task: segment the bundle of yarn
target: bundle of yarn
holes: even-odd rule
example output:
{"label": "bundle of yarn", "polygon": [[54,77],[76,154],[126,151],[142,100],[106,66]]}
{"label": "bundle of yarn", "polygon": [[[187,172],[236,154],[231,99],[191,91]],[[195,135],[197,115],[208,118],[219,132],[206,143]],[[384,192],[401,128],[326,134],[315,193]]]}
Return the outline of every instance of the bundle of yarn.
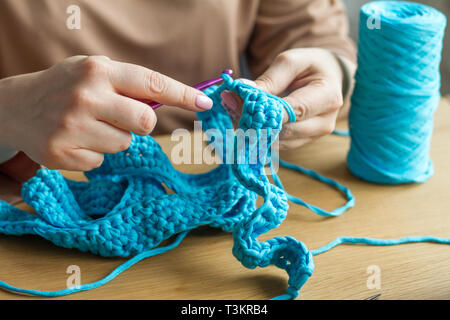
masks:
{"label": "bundle of yarn", "polygon": [[423,182],[433,175],[433,166],[429,155],[430,143],[433,130],[433,115],[440,101],[440,65],[443,39],[447,19],[444,14],[429,6],[404,1],[379,1],[366,4],[361,8],[358,53],[358,65],[355,88],[351,101],[349,120],[351,146],[348,156],[348,166],[352,173],[361,178],[370,182],[386,184],[395,184],[417,182]]}
{"label": "bundle of yarn", "polygon": [[[257,136],[241,146],[245,152],[236,152],[232,164],[226,161],[211,171],[199,175],[181,173],[175,169],[156,141],[150,136],[142,137],[134,135],[129,150],[116,154],[107,154],[101,167],[86,173],[89,182],[71,181],[57,171],[42,169],[22,187],[22,197],[38,214],[30,214],[0,200],[0,233],[10,235],[32,234],[46,239],[59,246],[86,251],[106,257],[132,257],[99,281],[56,291],[43,291],[32,289],[18,288],[0,280],[0,287],[16,293],[50,297],[66,295],[102,286],[139,261],[175,248],[189,231],[205,224],[232,233],[234,244],[232,250],[235,257],[247,268],[265,267],[273,265],[287,272],[289,278],[287,292],[274,299],[291,299],[297,297],[299,291],[314,271],[313,256],[325,252],[338,245],[345,243],[376,245],[392,245],[417,242],[432,242],[450,244],[450,239],[427,236],[423,237],[409,237],[390,240],[347,237],[339,237],[332,242],[316,250],[309,250],[304,243],[292,237],[276,237],[259,243],[258,237],[281,224],[288,212],[288,201],[302,205],[322,216],[337,216],[354,206],[354,198],[349,189],[313,171],[279,160],[281,165],[309,176],[338,189],[347,199],[346,205],[329,212],[286,193],[272,166],[271,146],[282,126],[283,108],[287,111],[291,122],[296,120],[291,106],[282,99],[233,79],[228,74],[222,74],[223,84],[204,90],[214,103],[212,110],[197,114],[205,129],[214,129],[222,133],[222,141],[212,139],[211,144],[226,146],[228,150],[216,149],[223,161],[227,157],[230,145],[237,146],[237,135],[229,134],[233,127],[230,119],[221,104],[220,93],[225,90],[233,91],[244,99],[243,108],[239,126],[243,131],[252,130]],[[270,182],[265,172],[266,164],[272,170],[274,185]],[[175,237],[174,241],[166,247],[159,246],[163,241]],[[248,161],[248,154],[258,154],[256,162]],[[264,200],[262,205],[257,206],[256,200],[259,195]],[[266,143],[262,147],[260,142],[264,134]],[[175,192],[168,193],[164,185]]]}

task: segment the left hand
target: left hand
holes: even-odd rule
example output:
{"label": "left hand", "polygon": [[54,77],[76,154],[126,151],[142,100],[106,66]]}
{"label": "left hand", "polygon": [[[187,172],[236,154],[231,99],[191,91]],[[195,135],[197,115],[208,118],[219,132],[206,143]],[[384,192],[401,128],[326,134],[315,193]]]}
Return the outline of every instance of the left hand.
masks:
{"label": "left hand", "polygon": [[[330,52],[324,49],[316,48],[301,48],[288,50],[280,54],[266,71],[252,84],[256,87],[275,95],[280,95],[287,91],[287,96],[282,98],[293,107],[296,117],[296,122],[289,124],[287,113],[284,114],[282,131],[280,132],[279,149],[294,149],[329,134],[334,130],[337,117],[343,104],[343,97],[342,90],[344,73],[336,57]],[[235,115],[242,111],[242,100],[236,99],[236,96],[223,93],[222,98],[228,112]]]}

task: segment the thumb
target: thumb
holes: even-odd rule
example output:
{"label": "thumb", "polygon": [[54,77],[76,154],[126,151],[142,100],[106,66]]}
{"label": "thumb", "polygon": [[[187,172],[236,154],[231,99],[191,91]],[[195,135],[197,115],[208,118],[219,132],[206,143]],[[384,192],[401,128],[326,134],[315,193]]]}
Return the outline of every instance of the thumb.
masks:
{"label": "thumb", "polygon": [[275,95],[279,95],[284,92],[295,79],[297,75],[295,70],[293,70],[292,66],[285,61],[285,59],[281,59],[277,58],[269,67],[264,73],[255,80],[256,87],[271,94]]}
{"label": "thumb", "polygon": [[[292,82],[296,79],[298,70],[292,66],[290,59],[286,58],[286,55],[279,55],[264,73],[255,80],[256,87],[273,95],[279,96],[290,86]],[[283,124],[289,121],[289,117],[287,111],[283,107]],[[292,106],[289,95],[283,99]]]}
{"label": "thumb", "polygon": [[[228,91],[224,91],[221,95],[222,99],[222,105],[225,109],[232,120],[233,126],[235,129],[239,127],[238,126],[239,121],[242,114],[243,102],[242,98],[237,95],[236,93]],[[243,78],[238,79],[244,83],[250,86],[266,91],[259,85],[254,81]],[[283,107],[283,118],[282,122],[283,124],[289,121],[289,117],[287,112]],[[286,101],[289,103],[288,98],[290,97],[286,97]]]}
{"label": "thumb", "polygon": [[[289,86],[290,82],[284,81],[281,80],[277,82],[273,80],[273,78],[278,79],[278,74],[270,72],[268,76],[266,71],[266,73],[262,75],[254,82],[254,86],[262,90],[274,95],[279,95]],[[290,121],[289,116],[285,108],[282,109],[283,115],[282,125]],[[288,96],[283,98],[288,104],[292,106],[290,102],[290,97]],[[280,79],[284,79],[281,76]]]}

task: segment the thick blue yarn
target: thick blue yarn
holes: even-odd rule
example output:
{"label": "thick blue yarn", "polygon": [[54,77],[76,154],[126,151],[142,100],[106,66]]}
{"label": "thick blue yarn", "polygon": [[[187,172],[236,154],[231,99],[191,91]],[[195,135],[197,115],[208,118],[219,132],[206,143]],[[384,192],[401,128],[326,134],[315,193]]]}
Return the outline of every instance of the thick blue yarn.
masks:
{"label": "thick blue yarn", "polygon": [[[291,237],[278,237],[258,243],[258,236],[280,225],[286,216],[288,208],[288,200],[306,207],[323,216],[338,216],[354,205],[354,198],[349,189],[310,170],[279,160],[281,165],[308,175],[340,190],[347,198],[347,203],[342,207],[329,212],[286,193],[277,175],[273,172],[274,185],[270,183],[263,169],[271,150],[266,151],[256,165],[243,162],[224,164],[209,172],[198,175],[184,174],[174,169],[156,141],[150,137],[133,136],[133,142],[128,150],[118,154],[105,156],[105,160],[101,167],[86,173],[90,182],[77,182],[66,179],[59,172],[45,169],[39,171],[36,176],[26,183],[21,191],[24,199],[38,214],[32,215],[0,201],[0,233],[12,235],[36,234],[62,247],[75,248],[108,257],[112,256],[133,257],[99,281],[57,291],[45,291],[18,288],[0,281],[0,287],[15,293],[49,297],[61,296],[102,286],[139,261],[172,249],[180,243],[189,231],[201,225],[216,227],[233,234],[233,254],[245,267],[252,268],[273,265],[285,270],[289,276],[287,293],[273,299],[291,299],[297,297],[298,292],[314,271],[313,256],[327,251],[340,244],[394,245],[406,243],[427,242],[450,244],[450,239],[427,236],[419,236],[388,240],[367,238],[341,237],[318,249],[309,251],[303,243]],[[233,127],[220,102],[220,93],[224,90],[234,91],[244,99],[243,113],[239,125],[242,130],[255,129],[258,135],[262,129],[273,130],[274,138],[281,128],[282,108],[287,110],[291,121],[296,121],[291,107],[283,100],[237,81],[224,74],[224,84],[204,91],[215,101],[212,110],[198,115],[205,129],[214,128],[223,132]],[[158,248],[159,243],[175,235],[173,244]],[[418,86],[419,80],[415,92],[425,91],[423,101],[427,101],[429,91]],[[256,199],[259,194],[264,200],[263,206],[256,208]],[[162,183],[174,190],[175,194],[167,194]],[[249,143],[245,147],[249,152],[259,145]],[[426,79],[422,79],[428,86],[433,87]],[[352,126],[352,141],[356,131]]]}
{"label": "thick blue yarn", "polygon": [[[351,101],[352,105],[349,116],[349,123],[351,139],[351,146],[348,156],[348,166],[352,173],[367,181],[386,184],[394,184],[426,181],[433,173],[433,166],[429,156],[430,141],[433,129],[433,115],[440,99],[440,74],[439,69],[446,18],[442,13],[428,6],[409,2],[385,1],[367,3],[361,8],[358,53],[358,65],[355,88]],[[372,23],[374,19],[379,19],[379,29]],[[368,28],[367,22],[374,27]]]}
{"label": "thick blue yarn", "polygon": [[[48,297],[61,296],[96,288],[105,284],[136,263],[144,259],[167,251],[177,246],[189,231],[201,225],[209,225],[233,233],[233,254],[245,267],[252,268],[274,265],[287,271],[289,276],[287,293],[273,299],[291,299],[297,297],[299,290],[312,274],[314,267],[312,256],[326,251],[339,244],[346,243],[359,243],[377,245],[390,245],[411,242],[430,241],[449,244],[450,240],[431,237],[417,237],[395,240],[386,240],[362,238],[339,238],[322,248],[310,252],[302,242],[290,237],[278,237],[262,242],[256,240],[259,235],[279,226],[287,214],[289,199],[325,216],[337,216],[354,205],[354,199],[349,190],[336,182],[313,172],[280,160],[281,164],[336,187],[347,196],[347,203],[341,208],[327,212],[285,192],[277,175],[272,176],[278,187],[270,183],[263,170],[265,158],[254,165],[243,163],[223,164],[209,172],[198,175],[184,174],[174,169],[169,160],[152,137],[133,136],[133,141],[129,149],[118,154],[107,154],[101,167],[86,173],[90,182],[77,182],[65,178],[57,171],[43,169],[23,186],[22,195],[25,201],[35,209],[36,216],[22,211],[4,202],[0,202],[0,233],[11,235],[36,234],[59,246],[87,251],[104,256],[134,256],[111,272],[108,276],[96,282],[55,291],[45,291],[18,288],[0,280],[0,287],[16,293]],[[205,128],[216,128],[222,131],[233,127],[220,102],[220,93],[224,90],[232,90],[244,98],[243,115],[240,122],[241,129],[267,129],[279,132],[282,120],[282,108],[287,108],[292,116],[292,109],[281,99],[244,84],[223,74],[224,82],[221,86],[209,88],[205,91],[214,101],[213,110],[199,114]],[[172,244],[165,247],[156,247],[164,240],[178,234]],[[264,197],[263,205],[256,208],[256,195]],[[162,183],[174,190],[175,194],[167,194]],[[245,146],[248,150],[258,146],[249,143]]]}
{"label": "thick blue yarn", "polygon": [[[141,259],[163,252],[177,245],[188,231],[202,225],[208,225],[232,232],[234,241],[233,254],[245,267],[252,268],[274,265],[287,271],[289,278],[288,296],[296,297],[299,290],[311,275],[314,267],[311,254],[304,244],[291,237],[277,237],[260,243],[257,239],[259,235],[279,226],[286,216],[289,207],[285,191],[270,183],[264,171],[264,165],[268,152],[255,164],[237,162],[221,165],[209,172],[197,175],[185,174],[175,170],[161,148],[151,136],[144,137],[134,136],[129,150],[116,154],[107,154],[101,167],[86,173],[89,183],[68,180],[57,171],[42,169],[22,187],[22,197],[38,214],[33,215],[18,209],[4,202],[0,202],[0,233],[11,235],[36,234],[59,246],[87,251],[107,257],[114,256],[135,256],[104,279],[94,283],[54,292],[22,289],[1,282],[0,286],[13,292],[44,296],[57,296],[94,288],[107,282],[124,270]],[[283,107],[287,109],[293,122],[295,117],[290,106],[283,100],[237,81],[223,73],[224,81],[222,85],[209,88],[204,92],[214,100],[213,110],[198,114],[205,129],[214,128],[220,130],[226,137],[225,130],[232,129],[231,121],[219,102],[222,90],[232,90],[244,98],[244,107],[239,126],[242,130],[254,129],[258,135],[264,129],[275,132],[274,139],[281,128]],[[181,234],[171,247],[156,248],[160,243],[176,234]],[[257,194],[264,199],[264,203],[257,209],[256,204]],[[259,146],[250,142],[245,147],[249,152]],[[167,194],[162,183],[173,190],[174,194]]]}

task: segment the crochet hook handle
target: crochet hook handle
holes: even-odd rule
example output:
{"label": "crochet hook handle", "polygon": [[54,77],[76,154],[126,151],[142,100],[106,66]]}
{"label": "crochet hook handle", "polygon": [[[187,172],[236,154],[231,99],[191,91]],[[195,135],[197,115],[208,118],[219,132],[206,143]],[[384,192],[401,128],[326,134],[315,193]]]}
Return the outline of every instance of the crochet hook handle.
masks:
{"label": "crochet hook handle", "polygon": [[[199,83],[193,86],[195,88],[201,91],[218,83],[224,80],[220,76],[216,78],[207,80]],[[163,104],[149,100],[141,99],[138,100],[149,105],[152,109],[156,109],[162,106]],[[234,72],[230,69],[226,69],[221,72],[231,76]]]}

